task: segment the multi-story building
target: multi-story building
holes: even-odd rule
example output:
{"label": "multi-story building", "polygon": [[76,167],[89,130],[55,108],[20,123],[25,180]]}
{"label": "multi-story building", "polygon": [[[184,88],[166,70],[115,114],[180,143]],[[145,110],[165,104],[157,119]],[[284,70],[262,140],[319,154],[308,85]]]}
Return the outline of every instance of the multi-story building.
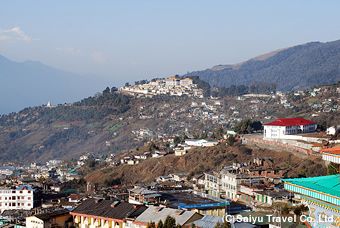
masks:
{"label": "multi-story building", "polygon": [[301,118],[279,118],[279,119],[269,123],[265,124],[264,125],[264,138],[271,139],[282,139],[289,138],[289,135],[292,135],[304,133],[308,133],[315,132],[317,126],[315,122]]}
{"label": "multi-story building", "polygon": [[220,180],[221,180],[221,176],[220,171],[212,171],[214,172],[205,173],[205,189],[209,195],[211,195],[217,197],[221,197],[222,194]]}
{"label": "multi-story building", "polygon": [[241,187],[242,189],[242,183],[258,183],[259,181],[264,182],[272,183],[270,187],[268,183],[267,188],[271,188],[277,184],[281,182],[280,180],[283,174],[283,169],[278,167],[274,167],[272,160],[272,158],[266,157],[258,157],[253,159],[249,164],[245,163],[236,163],[232,166],[226,167],[219,171],[215,171],[211,173],[205,173],[205,189],[209,195],[231,199],[239,199],[242,194]]}
{"label": "multi-story building", "polygon": [[19,187],[15,189],[7,188],[0,188],[0,213],[1,213],[5,210],[13,210],[18,209],[29,210],[33,208],[34,196],[34,190],[31,186],[27,185],[19,185]]}

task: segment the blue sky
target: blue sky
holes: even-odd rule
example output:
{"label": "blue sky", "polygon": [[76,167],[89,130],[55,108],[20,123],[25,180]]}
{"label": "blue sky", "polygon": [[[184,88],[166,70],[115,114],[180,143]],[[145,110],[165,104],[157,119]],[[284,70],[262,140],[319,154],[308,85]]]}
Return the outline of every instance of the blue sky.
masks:
{"label": "blue sky", "polygon": [[323,1],[304,0],[268,1],[255,0],[219,1],[182,0],[164,1],[133,0],[121,1],[89,1],[83,0],[63,1],[19,1],[0,1],[0,54],[14,61],[34,60],[67,71],[83,74],[94,74],[109,78],[115,85],[120,86],[127,82],[158,77],[167,77],[177,74],[182,75],[189,71],[203,70],[218,64],[231,64],[238,63],[268,52],[278,49],[314,41],[328,42],[340,39],[339,18],[340,1],[335,0]]}

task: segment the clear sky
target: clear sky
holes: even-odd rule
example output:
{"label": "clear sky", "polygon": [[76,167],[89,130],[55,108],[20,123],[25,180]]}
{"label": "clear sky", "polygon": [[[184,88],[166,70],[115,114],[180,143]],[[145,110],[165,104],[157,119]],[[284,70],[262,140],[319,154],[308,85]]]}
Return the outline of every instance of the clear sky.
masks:
{"label": "clear sky", "polygon": [[328,42],[340,39],[340,1],[336,0],[321,1],[307,0],[287,0],[283,1],[263,0],[222,0],[218,1],[184,0],[179,1],[145,0],[106,1],[68,0],[51,1],[41,0],[24,1],[11,0],[0,2],[0,54],[14,61],[34,60],[59,69],[82,74],[94,74],[109,78],[118,86],[128,81],[133,84],[137,80],[171,76],[177,74],[182,75],[189,71],[204,70],[218,64],[232,64],[241,62],[262,54],[278,49],[314,41]]}

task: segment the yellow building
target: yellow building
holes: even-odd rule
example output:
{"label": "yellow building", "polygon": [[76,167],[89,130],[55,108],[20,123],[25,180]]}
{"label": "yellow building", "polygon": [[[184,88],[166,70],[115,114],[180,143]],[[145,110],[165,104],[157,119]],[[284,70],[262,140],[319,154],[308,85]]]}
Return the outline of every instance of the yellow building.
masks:
{"label": "yellow building", "polygon": [[26,227],[29,228],[42,228],[63,227],[70,227],[73,225],[72,216],[70,215],[70,211],[66,209],[62,209],[64,210],[58,210],[51,212],[33,215],[33,216],[26,217]]}
{"label": "yellow building", "polygon": [[134,205],[126,202],[114,201],[113,200],[95,199],[92,198],[85,201],[71,212],[70,213],[73,217],[74,223],[76,228],[96,228],[100,227],[105,228],[120,228],[125,227],[126,220],[136,217],[146,210],[146,206],[140,205]]}

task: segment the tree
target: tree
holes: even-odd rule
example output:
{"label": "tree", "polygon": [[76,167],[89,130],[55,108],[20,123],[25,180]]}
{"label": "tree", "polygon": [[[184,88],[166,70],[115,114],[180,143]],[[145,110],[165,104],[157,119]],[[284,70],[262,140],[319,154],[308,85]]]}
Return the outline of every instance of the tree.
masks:
{"label": "tree", "polygon": [[331,162],[330,162],[327,167],[327,175],[332,175],[339,174],[339,165],[335,163]]}
{"label": "tree", "polygon": [[219,221],[218,221],[214,227],[215,228],[230,228],[231,226],[229,222],[225,221],[224,221],[222,225]]}
{"label": "tree", "polygon": [[164,224],[163,224],[162,220],[159,220],[158,225],[157,223],[157,228],[164,228]]}
{"label": "tree", "polygon": [[103,93],[104,96],[109,94],[110,92],[110,88],[109,87],[105,87],[107,88],[103,91],[102,95]]}
{"label": "tree", "polygon": [[156,223],[151,221],[148,223],[146,228],[156,228],[155,224]]}
{"label": "tree", "polygon": [[224,133],[223,128],[219,127],[221,128],[218,128],[216,134],[215,135],[217,139],[222,139],[224,135]]}
{"label": "tree", "polygon": [[287,215],[289,214],[290,210],[290,209],[285,203],[285,205],[282,210],[282,215],[286,216]]}
{"label": "tree", "polygon": [[294,212],[294,215],[295,213],[298,218],[302,213],[302,208],[298,206],[298,207],[295,208],[293,212]]}
{"label": "tree", "polygon": [[196,228],[196,226],[193,222],[191,225],[191,228]]}
{"label": "tree", "polygon": [[233,145],[235,141],[235,137],[231,135],[227,138],[226,143],[228,144],[226,145],[233,146]]}
{"label": "tree", "polygon": [[176,225],[176,221],[175,218],[168,215],[165,220],[163,227],[164,228],[172,228]]}
{"label": "tree", "polygon": [[119,90],[118,89],[117,87],[112,87],[111,89],[111,93],[113,93]]}
{"label": "tree", "polygon": [[125,87],[129,87],[130,86],[129,82],[126,82],[125,85]]}
{"label": "tree", "polygon": [[174,142],[176,145],[180,143],[181,141],[181,139],[177,136],[174,137]]}

